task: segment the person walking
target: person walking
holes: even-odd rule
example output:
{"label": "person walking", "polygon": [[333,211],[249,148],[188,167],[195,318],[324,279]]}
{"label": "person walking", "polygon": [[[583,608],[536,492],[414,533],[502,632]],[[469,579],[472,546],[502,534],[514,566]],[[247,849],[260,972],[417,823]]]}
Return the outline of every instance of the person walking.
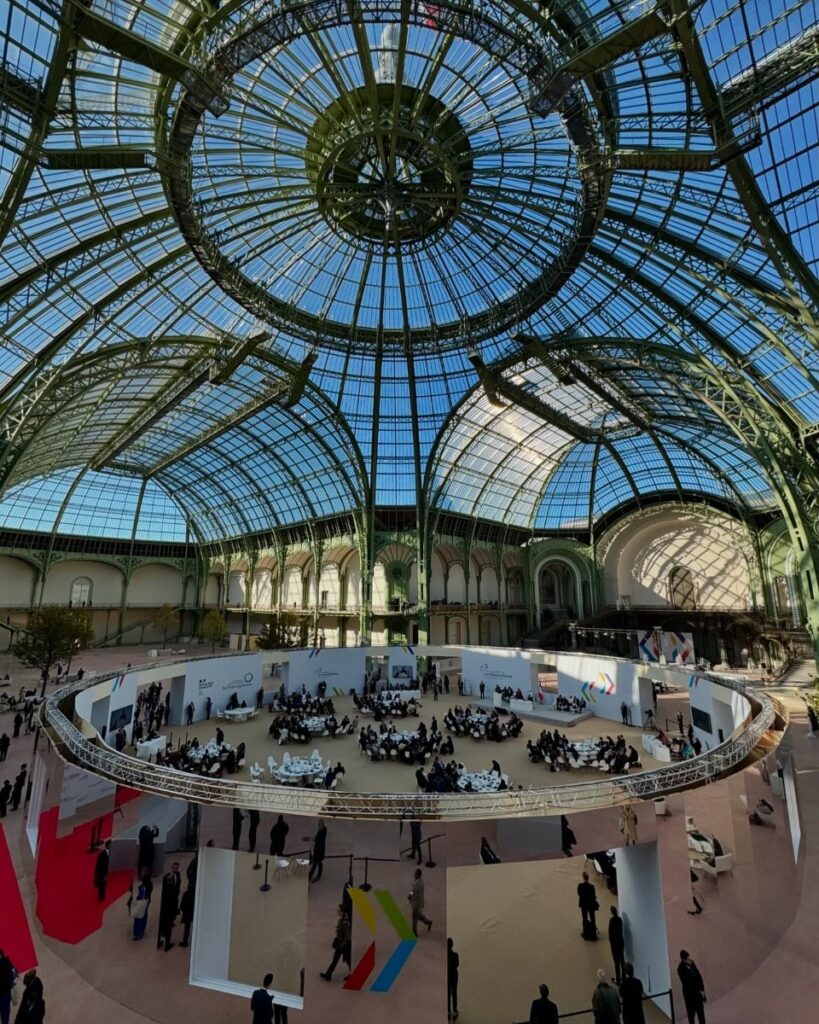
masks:
{"label": "person walking", "polygon": [[422,827],[420,821],[410,821],[411,850],[408,856],[410,860],[417,856],[417,863],[419,866],[422,862],[422,853],[421,849],[422,835]]}
{"label": "person walking", "polygon": [[190,936],[194,913],[195,901],[195,885],[189,883],[185,891],[182,895],[179,906],[182,924],[184,929],[183,936],[180,946],[186,948],[189,946]]}
{"label": "person walking", "polygon": [[12,793],[12,787],[10,782],[7,779],[0,788],[0,818],[6,817],[8,804]]}
{"label": "person walking", "polygon": [[577,885],[578,905],[581,911],[582,933],[583,939],[593,939],[597,937],[596,912],[599,907],[597,899],[595,886],[589,882],[588,873],[584,871],[582,875],[582,881]]}
{"label": "person walking", "polygon": [[24,720],[22,714],[18,711],[15,716],[13,720],[13,738],[18,738],[20,734],[20,730],[23,724]]}
{"label": "person walking", "polygon": [[610,918],[608,924],[608,937],[615,970],[615,983],[620,986],[625,976],[625,943],[623,923],[623,919],[619,916],[617,907],[612,906]]}
{"label": "person walking", "polygon": [[23,976],[23,990],[18,1011],[15,1020],[15,1024],[42,1024],[45,1018],[46,1005],[45,1005],[43,985],[35,970],[31,969]]}
{"label": "person walking", "polygon": [[458,999],[459,955],[454,949],[454,941],[450,936],[447,940],[447,1011],[448,1020],[458,1020]]}
{"label": "person walking", "polygon": [[[806,700],[807,712],[810,725],[810,732],[808,736],[815,737],[819,729],[819,717],[813,705]],[[0,748],[0,754],[2,754],[2,750]],[[0,756],[0,760],[2,760],[3,756]]]}
{"label": "person walking", "polygon": [[573,855],[572,847],[578,843],[575,835],[569,824],[567,817],[563,814],[561,817],[561,849],[565,856],[570,857]]}
{"label": "person walking", "polygon": [[598,983],[592,996],[592,1008],[594,1016],[594,1024],[621,1024],[621,1001],[617,990],[610,984],[606,970],[601,968],[597,972]]}
{"label": "person walking", "polygon": [[249,830],[248,834],[249,852],[254,854],[256,847],[257,833],[260,821],[260,813],[256,810],[252,809],[248,811]]}
{"label": "person walking", "polygon": [[323,868],[323,862],[325,857],[327,830],[323,820],[319,819],[317,832],[313,838],[311,858],[311,863],[308,878],[309,882],[316,882],[321,879]]}
{"label": "person walking", "polygon": [[141,877],[145,869],[149,875],[153,875],[154,851],[154,841],[159,834],[159,830],[157,825],[150,825],[145,824],[140,829],[138,835],[138,848],[137,873]]}
{"label": "person walking", "polygon": [[0,947],[0,1024],[9,1024],[12,994],[17,975],[13,963]]}
{"label": "person walking", "polygon": [[413,881],[408,898],[411,905],[412,915],[412,928],[414,935],[418,936],[417,927],[419,921],[427,925],[427,931],[430,932],[433,922],[423,914],[425,903],[425,886],[423,878],[423,873],[420,868],[416,868]]}
{"label": "person walking", "polygon": [[11,810],[16,811],[19,807],[26,781],[27,775],[27,765],[23,764],[20,771],[16,777],[12,788],[11,799]]}
{"label": "person walking", "polygon": [[326,971],[319,974],[324,980],[331,981],[333,972],[341,959],[348,966],[348,972],[351,965],[351,924],[350,919],[345,911],[344,904],[339,904],[337,911],[337,920],[335,933],[332,944],[333,952],[333,957]]}
{"label": "person walking", "polygon": [[274,1014],[273,1006],[274,1002],[274,996],[270,990],[273,982],[273,976],[271,972],[264,976],[261,988],[254,991],[251,997],[252,1024],[273,1024]]}
{"label": "person walking", "polygon": [[485,836],[482,836],[479,853],[482,864],[500,864],[501,860],[492,848],[488,840]]}
{"label": "person walking", "polygon": [[166,953],[173,947],[172,934],[179,908],[178,903],[178,888],[172,873],[168,872],[163,878],[160,903],[159,920],[157,938],[157,950],[161,947],[164,940],[164,948]]}
{"label": "person walking", "polygon": [[634,969],[632,963],[625,963],[624,968],[624,977],[620,987],[620,993],[622,1004],[622,1024],[645,1024],[645,1019],[643,1007],[643,999],[644,989],[641,981],[634,976]]}
{"label": "person walking", "polygon": [[240,809],[233,807],[232,818],[232,851],[238,851],[242,830],[244,817]]}
{"label": "person walking", "polygon": [[682,987],[684,1001],[688,1018],[688,1024],[705,1024],[704,1004],[705,1000],[704,982],[701,973],[687,951],[681,950],[677,971]]}
{"label": "person walking", "polygon": [[5,761],[10,746],[11,740],[7,733],[3,732],[0,736],[0,762]]}
{"label": "person walking", "polygon": [[549,987],[545,984],[540,984],[539,989],[540,997],[532,1001],[530,1011],[529,1020],[529,1024],[559,1024],[559,1014],[558,1009],[555,1003],[549,999]]}
{"label": "person walking", "polygon": [[131,895],[128,902],[129,914],[133,922],[133,940],[137,941],[143,938],[147,927],[148,915],[153,889],[153,885],[150,875],[150,871],[145,868],[136,888],[136,893]]}
{"label": "person walking", "polygon": [[289,831],[289,825],[285,822],[283,815],[279,814],[276,822],[270,831],[270,855],[283,856],[285,849],[286,838]]}
{"label": "person walking", "polygon": [[106,893],[108,875],[109,871],[111,839],[105,841],[102,850],[98,853],[95,865],[93,883],[98,893],[99,902],[104,902]]}

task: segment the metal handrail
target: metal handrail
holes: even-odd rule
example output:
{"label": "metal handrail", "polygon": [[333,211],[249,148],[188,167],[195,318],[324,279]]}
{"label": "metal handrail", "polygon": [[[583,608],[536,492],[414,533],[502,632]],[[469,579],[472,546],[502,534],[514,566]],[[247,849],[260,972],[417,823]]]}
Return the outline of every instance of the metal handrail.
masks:
{"label": "metal handrail", "polygon": [[[59,740],[58,752],[80,766],[120,784],[163,795],[200,803],[252,808],[268,812],[344,818],[443,820],[473,820],[506,817],[546,816],[621,805],[654,798],[710,782],[726,775],[744,761],[775,722],[776,710],[771,698],[760,690],[752,692],[745,681],[705,672],[697,675],[754,700],[760,707],[755,715],[749,701],[749,714],[726,741],[694,758],[634,774],[602,780],[524,790],[508,790],[489,793],[375,793],[328,791],[198,776],[162,765],[150,764],[106,746],[96,730],[91,738],[84,735],[59,705],[89,687],[119,675],[113,672],[75,682],[50,695],[40,708],[41,718]],[[153,669],[191,660],[187,658],[156,661],[130,670]],[[218,656],[237,656],[235,652],[226,653]]]}

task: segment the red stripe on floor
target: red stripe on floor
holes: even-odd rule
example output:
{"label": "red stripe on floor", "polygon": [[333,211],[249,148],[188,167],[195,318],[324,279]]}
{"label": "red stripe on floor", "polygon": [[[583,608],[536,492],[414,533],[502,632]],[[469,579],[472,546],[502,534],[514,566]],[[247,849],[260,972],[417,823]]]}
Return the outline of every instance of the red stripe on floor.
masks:
{"label": "red stripe on floor", "polygon": [[0,946],[11,960],[19,974],[38,965],[33,941],[4,830],[0,823],[0,906],[3,910],[0,914]]}

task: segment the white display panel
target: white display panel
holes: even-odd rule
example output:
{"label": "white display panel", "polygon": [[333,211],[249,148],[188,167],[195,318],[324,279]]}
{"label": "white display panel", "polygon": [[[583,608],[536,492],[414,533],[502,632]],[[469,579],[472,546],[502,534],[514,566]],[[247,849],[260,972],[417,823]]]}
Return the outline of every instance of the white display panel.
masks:
{"label": "white display panel", "polygon": [[640,726],[643,722],[645,709],[653,707],[651,684],[647,678],[639,678],[635,663],[583,654],[558,654],[557,659],[558,691],[562,696],[582,698],[586,701],[587,708],[593,715],[615,721],[622,721],[621,704],[625,702],[630,713],[632,724]]}
{"label": "white display panel", "polygon": [[323,681],[326,685],[328,695],[332,695],[336,689],[348,694],[351,689],[362,692],[366,665],[366,657],[368,652],[367,648],[328,648],[324,647],[290,652],[287,686],[289,692],[299,691],[304,687],[311,695],[317,692],[319,683]]}

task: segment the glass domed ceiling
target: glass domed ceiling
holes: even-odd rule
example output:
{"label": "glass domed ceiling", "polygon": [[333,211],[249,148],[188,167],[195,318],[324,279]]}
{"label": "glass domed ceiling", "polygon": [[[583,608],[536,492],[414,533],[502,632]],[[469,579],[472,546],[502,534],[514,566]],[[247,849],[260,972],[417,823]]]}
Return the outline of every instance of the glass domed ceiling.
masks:
{"label": "glass domed ceiling", "polygon": [[[192,0],[94,0],[87,5],[46,0],[8,0],[0,84],[4,123],[0,169],[0,460],[4,523],[26,525],[25,490],[84,468],[129,491],[146,478],[189,517],[194,534],[205,540],[261,532],[374,506],[450,511],[543,530],[594,519],[643,492],[713,495],[746,512],[774,506],[778,497],[742,417],[726,405],[726,393],[789,437],[809,437],[819,418],[816,108],[815,3],[707,0],[690,15],[663,5],[560,0],[544,9],[521,0],[351,5],[303,0],[285,5],[227,0],[217,8]],[[97,531],[109,530],[101,500]]]}

